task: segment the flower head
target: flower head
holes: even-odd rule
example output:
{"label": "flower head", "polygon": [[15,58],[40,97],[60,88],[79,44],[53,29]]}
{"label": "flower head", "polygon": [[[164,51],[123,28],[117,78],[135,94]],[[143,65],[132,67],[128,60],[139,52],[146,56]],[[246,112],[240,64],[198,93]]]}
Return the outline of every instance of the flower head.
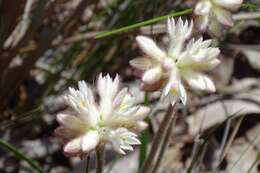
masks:
{"label": "flower head", "polygon": [[179,97],[185,105],[187,98],[184,83],[189,84],[192,88],[214,92],[215,88],[214,84],[210,78],[202,72],[208,72],[220,62],[217,57],[220,52],[218,48],[210,47],[211,43],[211,40],[204,41],[200,38],[196,40],[192,39],[188,41],[192,33],[193,26],[193,22],[188,23],[188,21],[183,22],[180,17],[176,23],[173,18],[168,20],[168,34],[170,39],[169,46],[166,50],[159,48],[154,41],[147,37],[143,36],[138,36],[136,39],[139,46],[145,54],[145,57],[133,59],[130,63],[133,67],[143,72],[142,79],[142,88],[149,91],[162,90],[162,98],[170,98],[172,105]]}
{"label": "flower head", "polygon": [[221,24],[228,26],[232,26],[233,24],[232,16],[232,12],[238,10],[241,6],[243,2],[243,0],[199,0],[195,7],[194,13],[196,17],[195,20],[196,25],[200,30],[204,30],[207,28],[214,34],[219,37],[221,33]]}
{"label": "flower head", "polygon": [[82,156],[94,150],[101,145],[107,143],[111,143],[115,151],[117,151],[122,154],[125,154],[125,150],[133,150],[132,144],[133,145],[141,144],[137,138],[136,132],[143,130],[147,125],[143,120],[148,114],[150,110],[148,107],[137,105],[135,102],[135,98],[131,96],[126,88],[119,90],[119,79],[118,75],[113,81],[108,74],[105,78],[100,74],[97,83],[97,89],[99,97],[99,104],[97,104],[93,91],[90,88],[83,80],[78,83],[78,89],[69,88],[69,94],[65,98],[66,102],[74,109],[76,115],[62,114],[58,114],[57,119],[60,125],[55,131],[56,135],[64,141],[64,153],[70,156]]}

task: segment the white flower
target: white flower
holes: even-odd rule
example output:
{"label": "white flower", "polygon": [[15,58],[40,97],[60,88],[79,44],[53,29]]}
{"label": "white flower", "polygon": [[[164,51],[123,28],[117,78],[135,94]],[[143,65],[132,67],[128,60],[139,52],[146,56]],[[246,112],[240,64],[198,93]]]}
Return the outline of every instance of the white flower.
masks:
{"label": "white flower", "polygon": [[221,24],[229,26],[232,26],[233,24],[232,16],[232,12],[238,10],[241,6],[243,2],[243,0],[199,0],[194,9],[195,19],[196,26],[201,30],[205,30],[207,28],[214,34],[217,36],[221,36]]}
{"label": "white flower", "polygon": [[150,110],[148,107],[136,105],[135,98],[131,96],[126,88],[119,90],[119,79],[118,75],[113,81],[108,74],[105,78],[100,75],[98,79],[97,86],[99,97],[99,105],[96,103],[94,95],[91,89],[83,80],[78,83],[78,90],[69,87],[69,94],[65,98],[68,104],[76,111],[76,115],[60,114],[57,115],[57,119],[61,126],[55,130],[56,135],[62,139],[65,143],[64,150],[65,154],[72,156],[82,156],[97,148],[97,147],[106,143],[111,143],[114,149],[123,155],[126,150],[133,150],[132,145],[140,144],[135,133],[144,129],[147,125],[143,120],[148,114]]}
{"label": "white flower", "polygon": [[142,86],[144,90],[152,91],[162,89],[162,97],[170,98],[172,105],[178,98],[185,104],[187,99],[187,95],[183,84],[185,82],[194,89],[204,90],[214,92],[215,88],[214,84],[210,78],[202,72],[208,72],[220,62],[217,58],[220,52],[218,48],[210,47],[211,43],[211,40],[203,41],[202,37],[197,40],[194,39],[188,40],[192,33],[193,25],[193,21],[189,24],[186,20],[184,23],[180,17],[176,24],[174,19],[168,19],[168,32],[170,39],[169,47],[166,51],[158,47],[154,41],[147,37],[143,36],[138,36],[136,39],[139,46],[147,56],[145,57],[133,59],[130,64],[143,72],[142,81],[143,82]]}

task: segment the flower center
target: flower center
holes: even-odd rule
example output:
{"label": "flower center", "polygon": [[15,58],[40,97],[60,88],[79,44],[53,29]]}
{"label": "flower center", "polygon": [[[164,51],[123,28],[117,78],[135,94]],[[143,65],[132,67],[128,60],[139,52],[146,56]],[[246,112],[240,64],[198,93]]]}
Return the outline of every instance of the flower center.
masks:
{"label": "flower center", "polygon": [[178,93],[177,89],[175,88],[171,88],[170,93],[174,95],[177,95]]}
{"label": "flower center", "polygon": [[87,105],[85,101],[83,100],[82,99],[79,103],[79,105],[82,109],[83,108],[87,107]]}

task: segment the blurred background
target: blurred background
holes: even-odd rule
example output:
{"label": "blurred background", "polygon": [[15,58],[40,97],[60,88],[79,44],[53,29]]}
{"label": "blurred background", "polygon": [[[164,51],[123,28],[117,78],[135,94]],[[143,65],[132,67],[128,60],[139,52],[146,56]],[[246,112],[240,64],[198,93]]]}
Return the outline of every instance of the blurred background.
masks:
{"label": "blurred background", "polygon": [[[99,38],[95,38],[101,33],[130,25],[188,9],[196,3],[192,0],[18,0],[14,1],[6,0],[0,0],[0,135],[1,139],[8,142],[31,158],[39,163],[49,173],[82,172],[83,163],[77,158],[68,158],[63,155],[61,144],[53,135],[53,130],[58,126],[55,117],[57,113],[67,110],[62,97],[66,92],[68,86],[75,86],[78,80],[85,80],[93,84],[99,72],[110,73],[113,77],[117,72],[142,104],[145,96],[138,88],[139,82],[136,78],[134,70],[129,66],[129,60],[142,55],[135,42],[135,37],[140,34],[147,35],[155,39],[163,46],[165,39],[165,20],[145,26],[141,25],[137,28]],[[234,16],[235,26],[226,30],[224,36],[213,42],[220,47],[222,52],[220,58],[222,63],[210,75],[214,78],[218,91],[211,95],[190,91],[188,104],[187,108],[179,107],[177,123],[173,129],[173,136],[160,168],[160,172],[181,172],[192,162],[194,154],[193,150],[196,145],[203,147],[203,155],[197,164],[201,172],[208,171],[217,166],[219,170],[228,170],[235,173],[245,173],[249,168],[252,173],[259,173],[260,123],[260,84],[259,80],[260,68],[260,0],[245,0],[243,6]],[[131,173],[136,171],[143,157],[141,153],[145,153],[149,141],[155,132],[167,106],[159,103],[157,93],[149,94],[148,101],[154,108],[149,128],[142,136],[142,140],[147,142],[141,148],[121,159],[108,149],[106,168],[114,173],[121,172]],[[6,173],[31,172],[27,164],[17,158],[10,152],[0,149],[0,172]],[[219,160],[219,151],[224,144],[230,145],[223,158]],[[207,133],[206,145],[199,145],[203,141],[198,135],[202,136]],[[193,14],[187,14],[182,18],[191,18]],[[209,34],[204,34],[204,38],[210,38]]]}

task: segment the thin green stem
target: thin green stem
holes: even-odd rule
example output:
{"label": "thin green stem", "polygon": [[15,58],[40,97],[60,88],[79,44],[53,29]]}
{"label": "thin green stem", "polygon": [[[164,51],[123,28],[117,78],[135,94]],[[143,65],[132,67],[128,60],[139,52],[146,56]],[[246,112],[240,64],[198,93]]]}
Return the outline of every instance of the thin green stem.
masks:
{"label": "thin green stem", "polygon": [[104,147],[101,147],[97,149],[96,152],[96,173],[101,173],[103,172],[104,160]]}
{"label": "thin green stem", "polygon": [[30,158],[26,156],[26,155],[22,153],[14,147],[8,143],[0,139],[0,147],[1,147],[5,150],[11,152],[19,159],[23,160],[28,163],[32,170],[36,171],[38,173],[46,173],[37,163]]}
{"label": "thin green stem", "polygon": [[110,36],[121,33],[129,31],[135,29],[140,28],[140,27],[155,23],[166,19],[169,17],[175,17],[190,14],[192,13],[192,9],[190,8],[182,11],[176,12],[171,13],[167,15],[158,17],[141,22],[131,25],[117,29],[110,31],[106,31],[98,34],[93,38],[98,39]]}

